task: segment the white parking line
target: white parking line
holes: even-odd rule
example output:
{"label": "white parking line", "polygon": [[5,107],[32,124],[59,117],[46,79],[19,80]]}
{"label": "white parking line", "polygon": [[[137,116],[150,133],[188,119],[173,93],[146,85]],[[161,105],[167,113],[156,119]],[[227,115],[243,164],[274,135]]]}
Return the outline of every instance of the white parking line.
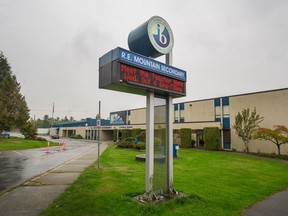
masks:
{"label": "white parking line", "polygon": [[14,152],[19,155],[24,156],[25,156],[25,155],[21,153],[14,150],[11,150]]}

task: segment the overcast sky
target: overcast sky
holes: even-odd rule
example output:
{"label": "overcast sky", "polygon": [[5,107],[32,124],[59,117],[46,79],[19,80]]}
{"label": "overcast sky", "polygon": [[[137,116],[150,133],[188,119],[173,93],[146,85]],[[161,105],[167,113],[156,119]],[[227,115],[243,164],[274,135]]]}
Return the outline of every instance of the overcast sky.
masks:
{"label": "overcast sky", "polygon": [[53,101],[55,105],[55,117],[73,116],[78,119],[89,117],[95,117],[98,111],[98,100],[102,101],[102,117],[109,117],[109,112],[144,107],[146,102],[145,97],[106,90],[98,89],[98,59],[104,54],[118,46],[128,49],[127,39],[129,32],[156,14],[162,17],[169,23],[174,35],[173,65],[187,71],[187,96],[173,102],[189,101],[261,91],[288,87],[288,0],[280,0],[169,0],[69,0],[0,0],[0,49],[8,59],[13,71],[21,85],[21,92],[26,98],[32,117],[43,118],[44,114],[51,116]]}

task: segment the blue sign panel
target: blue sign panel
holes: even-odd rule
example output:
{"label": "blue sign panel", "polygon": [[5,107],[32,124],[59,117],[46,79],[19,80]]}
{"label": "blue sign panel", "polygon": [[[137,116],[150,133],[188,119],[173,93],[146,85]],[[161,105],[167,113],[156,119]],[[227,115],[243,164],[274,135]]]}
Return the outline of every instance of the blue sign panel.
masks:
{"label": "blue sign panel", "polygon": [[126,120],[127,116],[127,112],[125,111],[118,111],[120,112],[116,112],[110,113],[110,125],[125,125],[127,123]]}
{"label": "blue sign panel", "polygon": [[174,77],[186,81],[186,72],[182,70],[160,62],[151,59],[123,49],[119,47],[118,59],[119,59],[127,63],[133,64],[133,65],[142,67],[152,71],[155,71],[161,74],[168,76]]}

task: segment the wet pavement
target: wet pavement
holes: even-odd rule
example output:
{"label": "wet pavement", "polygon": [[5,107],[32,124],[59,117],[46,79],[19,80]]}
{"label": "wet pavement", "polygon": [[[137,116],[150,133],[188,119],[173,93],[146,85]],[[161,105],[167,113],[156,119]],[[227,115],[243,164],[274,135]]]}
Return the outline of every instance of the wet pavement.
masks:
{"label": "wet pavement", "polygon": [[[58,150],[58,146],[50,147],[48,155],[46,152],[47,150],[46,148],[26,150],[8,151],[0,151],[0,195],[16,186],[17,186],[34,177],[54,168],[55,167],[76,157],[96,147],[98,143],[66,139],[61,139],[60,142],[66,142],[66,150],[63,150],[63,146]],[[55,142],[60,141],[58,140],[54,140]]]}
{"label": "wet pavement", "polygon": [[[92,143],[87,143],[85,144],[92,146],[87,151],[69,160],[39,175],[12,189],[0,196],[0,215],[11,216],[16,216],[20,215],[29,216],[39,215],[41,211],[48,207],[50,203],[65,191],[65,189],[77,179],[83,170],[84,170],[96,160],[98,155],[98,147]],[[102,142],[101,147],[100,154],[107,148],[108,144]],[[83,150],[81,146],[85,143],[75,143],[75,150],[79,148]],[[47,158],[42,160],[46,162]],[[40,168],[36,171],[39,172]],[[71,152],[73,149],[71,146]],[[52,152],[48,157],[52,155]],[[24,170],[26,169],[22,166]]]}

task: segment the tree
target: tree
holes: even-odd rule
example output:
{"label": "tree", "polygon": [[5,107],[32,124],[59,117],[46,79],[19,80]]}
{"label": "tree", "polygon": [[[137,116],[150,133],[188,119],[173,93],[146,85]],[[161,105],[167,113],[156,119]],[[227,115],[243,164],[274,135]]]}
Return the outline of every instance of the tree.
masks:
{"label": "tree", "polygon": [[5,56],[0,51],[0,108],[1,106],[0,113],[0,134],[5,130],[9,130],[14,127],[21,129],[27,126],[29,119],[29,110],[24,96],[20,92],[20,84],[16,81],[16,76],[12,73],[11,68]]}
{"label": "tree", "polygon": [[255,133],[254,138],[267,141],[270,141],[276,145],[278,149],[278,155],[279,157],[281,153],[280,150],[280,146],[283,144],[288,144],[288,128],[287,128],[283,125],[274,125],[274,129],[262,128],[257,129]]}
{"label": "tree", "polygon": [[44,128],[49,128],[50,126],[49,116],[48,115],[44,115],[41,127]]}
{"label": "tree", "polygon": [[36,129],[31,122],[27,122],[26,124],[21,127],[20,132],[24,135],[25,139],[29,139],[33,140],[35,139],[37,134]]}
{"label": "tree", "polygon": [[239,111],[238,113],[235,117],[235,122],[233,126],[232,124],[232,128],[235,129],[236,134],[243,140],[245,147],[246,152],[250,153],[249,152],[249,143],[253,138],[253,134],[258,127],[259,129],[259,125],[264,119],[264,117],[260,117],[260,116],[256,111],[256,107],[251,113],[249,108],[245,109],[243,109],[241,113]]}

